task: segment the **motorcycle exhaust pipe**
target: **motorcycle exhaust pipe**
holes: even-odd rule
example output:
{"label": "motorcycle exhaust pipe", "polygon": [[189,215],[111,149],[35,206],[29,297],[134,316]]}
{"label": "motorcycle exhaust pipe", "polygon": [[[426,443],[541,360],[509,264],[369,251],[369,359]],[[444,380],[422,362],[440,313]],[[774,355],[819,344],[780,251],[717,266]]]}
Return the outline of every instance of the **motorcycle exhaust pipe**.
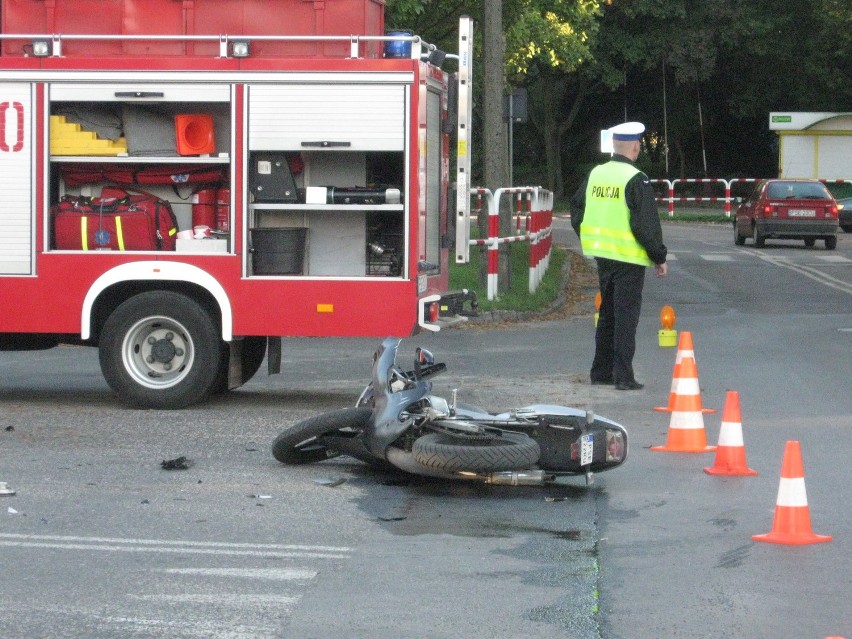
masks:
{"label": "motorcycle exhaust pipe", "polygon": [[485,483],[496,485],[525,486],[537,486],[545,484],[546,482],[555,480],[555,475],[551,474],[547,474],[542,470],[532,470],[528,471],[506,471],[494,472],[479,476],[484,478]]}

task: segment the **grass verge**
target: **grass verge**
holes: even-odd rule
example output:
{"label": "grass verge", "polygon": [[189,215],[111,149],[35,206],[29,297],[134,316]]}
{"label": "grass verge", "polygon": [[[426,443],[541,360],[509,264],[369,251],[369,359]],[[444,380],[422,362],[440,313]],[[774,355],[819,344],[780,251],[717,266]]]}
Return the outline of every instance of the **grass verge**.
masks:
{"label": "grass verge", "polygon": [[552,248],[549,267],[534,294],[529,294],[529,244],[524,242],[510,244],[511,278],[509,289],[505,291],[499,291],[499,299],[488,301],[487,296],[487,289],[480,279],[480,264],[482,247],[471,247],[470,260],[467,264],[459,264],[451,263],[449,274],[451,290],[465,288],[476,292],[481,310],[486,311],[498,310],[525,311],[535,311],[551,307],[564,291],[565,284],[563,274],[563,269],[569,253],[564,249],[557,247]]}

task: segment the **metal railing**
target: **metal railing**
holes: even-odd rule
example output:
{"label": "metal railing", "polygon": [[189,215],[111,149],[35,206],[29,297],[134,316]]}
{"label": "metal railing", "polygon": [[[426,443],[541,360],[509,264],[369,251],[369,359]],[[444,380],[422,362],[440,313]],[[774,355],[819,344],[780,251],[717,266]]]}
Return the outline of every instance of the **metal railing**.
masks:
{"label": "metal railing", "polygon": [[[478,197],[476,210],[482,210],[482,201],[484,197],[488,207],[488,238],[469,240],[469,246],[486,246],[488,251],[487,288],[487,300],[497,299],[498,283],[498,249],[500,244],[529,241],[530,245],[528,284],[530,293],[535,293],[549,265],[552,245],[553,193],[541,187],[501,187],[492,193],[489,189],[474,187],[470,189],[470,195]],[[500,237],[499,229],[500,203],[503,194],[517,195],[515,235]],[[525,232],[521,232],[520,223],[522,216],[525,221]],[[526,215],[521,215],[524,211],[524,200],[526,204]]]}
{"label": "metal railing", "polygon": [[[732,185],[746,183],[755,183],[767,178],[733,178],[728,180],[721,178],[694,178],[692,179],[650,179],[651,184],[661,184],[667,186],[667,197],[657,197],[656,202],[668,202],[668,213],[671,218],[674,214],[674,206],[676,202],[724,202],[724,212],[727,217],[731,217],[731,204],[736,198],[731,196]],[[722,196],[701,196],[693,197],[677,195],[675,191],[678,185],[685,185],[692,184],[721,185],[724,190]],[[852,179],[819,179],[822,183],[833,184],[852,183]]]}

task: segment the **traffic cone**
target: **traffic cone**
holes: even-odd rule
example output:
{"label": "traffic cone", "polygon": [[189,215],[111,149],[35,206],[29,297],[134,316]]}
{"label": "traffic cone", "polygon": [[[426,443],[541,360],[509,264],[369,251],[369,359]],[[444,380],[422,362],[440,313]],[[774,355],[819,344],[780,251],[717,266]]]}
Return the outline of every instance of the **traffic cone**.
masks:
{"label": "traffic cone", "polygon": [[727,394],[722,419],[715,462],[711,468],[704,468],[704,472],[713,475],[756,476],[757,472],[747,467],[746,456],[742,431],[739,395],[737,391],[729,390]]}
{"label": "traffic cone", "polygon": [[812,532],[811,522],[807,500],[800,444],[798,441],[787,441],[785,449],[772,531],[770,533],[752,536],[752,540],[787,545],[801,545],[832,541],[832,536],[817,535]]}
{"label": "traffic cone", "polygon": [[716,446],[707,446],[703,420],[703,412],[695,362],[691,356],[685,356],[680,365],[679,372],[674,389],[674,397],[669,428],[666,445],[650,447],[652,451],[665,452],[678,452],[699,453],[716,451]]}
{"label": "traffic cone", "polygon": [[[690,356],[695,363],[695,356],[691,332],[687,331],[682,331],[678,341],[678,347],[673,372],[671,388],[667,407],[654,407],[653,410],[659,412],[672,412],[674,405],[676,390],[681,374],[680,370],[683,359]],[[715,409],[702,409],[702,413],[716,413]],[[696,365],[696,373],[695,377],[697,378],[697,362]]]}

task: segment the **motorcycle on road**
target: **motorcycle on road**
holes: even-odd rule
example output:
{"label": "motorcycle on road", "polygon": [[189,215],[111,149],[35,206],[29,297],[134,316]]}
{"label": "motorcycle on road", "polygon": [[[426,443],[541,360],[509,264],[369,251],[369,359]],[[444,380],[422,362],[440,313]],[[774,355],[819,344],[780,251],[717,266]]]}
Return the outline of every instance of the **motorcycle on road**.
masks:
{"label": "motorcycle on road", "polygon": [[275,458],[284,464],[302,464],[318,462],[342,455],[348,455],[377,467],[399,469],[415,475],[447,479],[464,479],[504,485],[543,485],[564,476],[584,475],[588,484],[592,483],[594,474],[617,467],[626,461],[628,450],[627,430],[618,423],[585,410],[557,405],[535,404],[495,415],[482,408],[458,402],[455,390],[450,401],[432,393],[431,377],[447,369],[445,363],[437,363],[429,351],[417,347],[413,370],[405,371],[397,366],[396,359],[400,339],[384,339],[374,356],[371,381],[361,394],[356,406],[318,415],[299,422],[282,432],[274,441],[272,451]]}

